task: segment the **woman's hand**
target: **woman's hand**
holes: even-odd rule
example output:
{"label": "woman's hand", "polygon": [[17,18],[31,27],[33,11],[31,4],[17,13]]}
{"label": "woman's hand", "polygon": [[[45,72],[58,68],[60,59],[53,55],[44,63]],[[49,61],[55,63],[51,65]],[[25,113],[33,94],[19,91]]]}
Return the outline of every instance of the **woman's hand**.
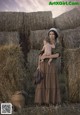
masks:
{"label": "woman's hand", "polygon": [[43,60],[48,57],[45,55],[43,55],[39,58],[42,60]]}

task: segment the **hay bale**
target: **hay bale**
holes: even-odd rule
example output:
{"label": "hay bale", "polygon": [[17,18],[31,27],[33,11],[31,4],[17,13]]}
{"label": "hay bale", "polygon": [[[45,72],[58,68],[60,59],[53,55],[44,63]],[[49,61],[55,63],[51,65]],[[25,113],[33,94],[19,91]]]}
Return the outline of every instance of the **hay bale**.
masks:
{"label": "hay bale", "polygon": [[46,29],[50,28],[54,26],[54,20],[52,18],[52,13],[50,11],[47,11],[43,12],[38,12],[28,13],[24,13],[24,25],[25,29],[36,30],[37,30],[40,29],[38,30],[42,29]]}
{"label": "hay bale", "polygon": [[15,45],[19,44],[20,39],[19,36],[18,32],[0,32],[0,45],[4,45],[15,44]]}
{"label": "hay bale", "polygon": [[68,49],[72,48],[70,49],[75,48],[76,48],[80,47],[80,27],[75,28],[77,29],[70,29],[62,31],[60,37],[62,44],[64,48]]}
{"label": "hay bale", "polygon": [[33,30],[39,29],[50,28],[53,26],[54,26],[54,20],[52,18],[52,13],[50,11],[47,11],[43,12],[36,12],[28,13],[14,12],[0,12],[0,31],[19,31],[23,29],[25,30],[25,31],[30,29]]}
{"label": "hay bale", "polygon": [[[27,62],[28,66],[27,64],[28,69],[28,73],[27,71],[28,77],[28,84],[27,82],[28,89],[32,90],[34,86],[33,82],[34,78],[34,76],[33,76],[35,71],[36,71],[38,64],[38,58],[40,51],[38,50],[31,49],[28,54],[27,57]],[[31,91],[32,93],[33,93],[33,91]],[[32,94],[32,95],[33,95],[33,94]]]}
{"label": "hay bale", "polygon": [[36,49],[40,50],[42,48],[43,44],[43,40],[48,34],[48,30],[37,30],[35,31],[31,31],[31,33],[29,37],[31,46],[32,49]]}
{"label": "hay bale", "polygon": [[19,31],[22,27],[23,23],[23,13],[17,12],[19,13],[15,12],[0,12],[0,31],[17,31],[15,30]]}
{"label": "hay bale", "polygon": [[38,63],[38,55],[39,57],[40,50],[37,50],[31,49],[27,56],[28,66],[29,64],[28,68],[29,66],[31,73],[35,71],[37,67]]}
{"label": "hay bale", "polygon": [[64,55],[63,58],[64,62],[64,66],[65,76],[67,77],[66,81],[67,79],[68,89],[67,87],[68,91],[69,99],[71,102],[80,102],[80,48],[75,48],[77,49],[68,49],[64,51]]}
{"label": "hay bale", "polygon": [[76,8],[72,9],[72,10],[62,14],[54,19],[55,23],[55,27],[56,27],[62,30],[66,29],[70,29],[75,28],[79,26],[80,26],[80,10],[79,10]]}
{"label": "hay bale", "polygon": [[0,99],[3,101],[8,101],[13,93],[18,90],[24,90],[24,87],[26,90],[27,79],[26,68],[25,70],[24,61],[23,54],[21,50],[21,47],[18,45],[14,45],[15,44],[11,45],[5,45],[0,47]]}

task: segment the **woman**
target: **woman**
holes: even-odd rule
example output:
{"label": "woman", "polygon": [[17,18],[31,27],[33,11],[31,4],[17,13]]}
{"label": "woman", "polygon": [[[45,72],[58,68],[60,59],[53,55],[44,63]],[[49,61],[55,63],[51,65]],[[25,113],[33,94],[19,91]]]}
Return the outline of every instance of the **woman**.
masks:
{"label": "woman", "polygon": [[[50,41],[51,44],[55,44],[55,48],[52,49],[52,54],[48,56],[41,56],[41,59],[44,59],[44,61],[40,63],[40,69],[45,75],[43,80],[38,84],[37,85],[35,91],[35,103],[38,104],[49,104],[47,105],[52,104],[54,105],[59,104],[61,103],[60,90],[59,86],[58,77],[56,65],[56,60],[60,55],[61,57],[61,49],[60,45],[55,41],[57,41],[58,33],[56,29],[55,28],[51,28],[48,33],[48,34]],[[48,60],[51,59],[52,57],[52,60],[50,64],[49,66],[48,64]]]}

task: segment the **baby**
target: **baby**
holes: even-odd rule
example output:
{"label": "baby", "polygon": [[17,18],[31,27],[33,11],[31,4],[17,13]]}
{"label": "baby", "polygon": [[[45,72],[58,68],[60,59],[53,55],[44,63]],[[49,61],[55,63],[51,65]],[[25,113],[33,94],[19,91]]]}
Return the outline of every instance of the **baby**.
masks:
{"label": "baby", "polygon": [[[42,54],[43,53],[39,53],[43,55],[40,55],[39,57],[39,60],[37,69],[41,68],[40,67],[40,62],[41,62],[45,61],[40,59],[42,57],[40,56],[44,56],[47,55],[45,56],[51,55],[52,48],[56,48],[55,47],[54,43],[53,45],[51,45],[48,37],[44,39],[43,42],[44,45],[41,51],[41,52],[45,52]],[[49,66],[52,60],[51,57],[48,62],[48,64]]]}

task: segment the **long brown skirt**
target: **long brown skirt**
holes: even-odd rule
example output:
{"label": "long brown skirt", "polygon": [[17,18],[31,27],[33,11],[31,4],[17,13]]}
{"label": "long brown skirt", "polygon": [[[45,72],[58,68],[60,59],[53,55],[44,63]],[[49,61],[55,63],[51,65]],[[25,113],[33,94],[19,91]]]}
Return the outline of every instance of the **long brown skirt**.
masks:
{"label": "long brown skirt", "polygon": [[60,90],[58,79],[58,75],[56,69],[57,69],[55,63],[53,62],[52,61],[50,65],[49,66],[47,61],[46,61],[40,63],[40,68],[42,72],[44,72],[45,75],[43,80],[38,84],[37,85],[35,91],[35,98],[34,102],[40,104],[44,104],[42,103],[48,104],[52,103],[53,104],[57,104],[61,103]]}

